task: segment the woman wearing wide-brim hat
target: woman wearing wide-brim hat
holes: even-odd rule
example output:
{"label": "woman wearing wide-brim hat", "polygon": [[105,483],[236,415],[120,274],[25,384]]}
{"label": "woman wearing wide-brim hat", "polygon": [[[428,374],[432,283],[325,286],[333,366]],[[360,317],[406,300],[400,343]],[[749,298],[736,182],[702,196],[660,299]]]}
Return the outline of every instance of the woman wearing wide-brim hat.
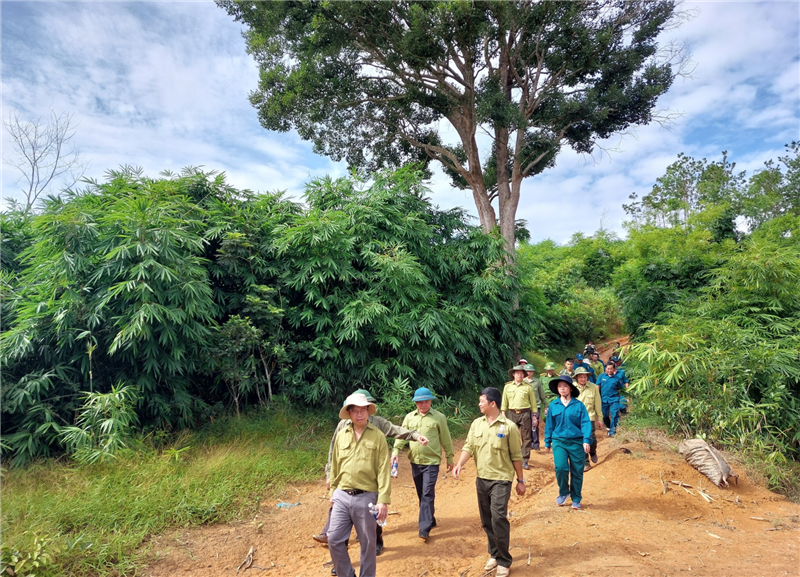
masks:
{"label": "woman wearing wide-brim hat", "polygon": [[555,503],[559,506],[565,505],[567,497],[571,497],[573,509],[581,509],[581,504],[585,457],[590,450],[592,424],[585,406],[578,400],[579,392],[569,376],[563,375],[550,381],[549,388],[558,397],[550,403],[545,428],[545,447],[553,450],[554,464],[559,493]]}

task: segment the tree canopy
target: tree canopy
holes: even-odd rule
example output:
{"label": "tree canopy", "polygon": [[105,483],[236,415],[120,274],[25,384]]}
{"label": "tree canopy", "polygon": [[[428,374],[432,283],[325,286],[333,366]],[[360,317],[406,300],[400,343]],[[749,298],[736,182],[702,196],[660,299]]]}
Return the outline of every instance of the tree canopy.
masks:
{"label": "tree canopy", "polygon": [[[440,162],[456,186],[471,189],[484,232],[498,225],[513,255],[515,219],[523,179],[551,167],[563,146],[591,153],[597,140],[651,120],[657,99],[667,91],[673,81],[676,50],[659,48],[658,35],[678,19],[673,1],[621,2],[614,0],[555,2],[524,0],[484,2],[423,2],[419,1],[365,2],[217,0],[218,5],[248,27],[245,33],[248,49],[261,68],[259,87],[249,95],[264,128],[281,131],[296,129],[302,138],[313,142],[315,151],[369,171],[416,160]],[[480,134],[487,134],[491,142],[488,150],[481,149]],[[448,131],[455,132],[455,142],[448,142]]]}

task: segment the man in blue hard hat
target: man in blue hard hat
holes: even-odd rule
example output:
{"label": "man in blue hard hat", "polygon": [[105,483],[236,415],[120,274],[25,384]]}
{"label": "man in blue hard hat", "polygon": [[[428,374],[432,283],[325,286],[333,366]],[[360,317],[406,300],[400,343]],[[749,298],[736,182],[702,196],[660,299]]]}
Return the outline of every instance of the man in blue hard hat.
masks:
{"label": "man in blue hard hat", "polygon": [[[424,446],[414,441],[410,442],[409,460],[411,461],[412,474],[420,506],[419,517],[419,536],[424,542],[428,541],[431,529],[437,526],[435,515],[435,486],[438,478],[443,448],[445,456],[447,472],[451,471],[453,467],[454,451],[451,437],[445,416],[431,407],[431,403],[436,399],[428,388],[421,387],[416,390],[413,399],[417,408],[405,416],[401,427],[418,431],[427,438],[428,443]],[[399,454],[409,441],[396,438],[391,459],[392,466],[398,461]]]}

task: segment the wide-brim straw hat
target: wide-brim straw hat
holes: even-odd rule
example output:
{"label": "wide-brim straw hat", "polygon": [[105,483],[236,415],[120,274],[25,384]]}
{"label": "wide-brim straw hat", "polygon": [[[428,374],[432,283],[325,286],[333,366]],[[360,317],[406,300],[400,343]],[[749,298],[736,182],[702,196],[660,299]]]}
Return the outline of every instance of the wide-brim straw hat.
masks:
{"label": "wide-brim straw hat", "polygon": [[554,395],[559,396],[558,387],[559,382],[562,381],[570,385],[571,389],[571,396],[576,399],[580,396],[580,392],[574,384],[572,378],[567,375],[561,375],[549,381],[549,389]]}
{"label": "wide-brim straw hat", "polygon": [[370,402],[364,394],[358,393],[353,393],[345,399],[345,400],[339,414],[340,419],[350,419],[348,408],[349,406],[368,407],[369,416],[375,414],[377,409],[375,404]]}

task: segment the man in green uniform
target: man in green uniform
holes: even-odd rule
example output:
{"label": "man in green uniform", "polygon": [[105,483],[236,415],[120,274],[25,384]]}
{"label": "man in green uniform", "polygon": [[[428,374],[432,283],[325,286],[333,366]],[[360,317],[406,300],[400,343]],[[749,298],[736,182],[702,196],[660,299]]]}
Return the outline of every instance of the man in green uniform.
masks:
{"label": "man in green uniform", "polygon": [[528,469],[531,444],[532,412],[536,410],[537,404],[533,388],[525,380],[525,366],[517,365],[508,371],[514,379],[506,383],[503,392],[501,406],[502,413],[518,427],[521,436],[522,448],[522,469]]}
{"label": "man in green uniform", "polygon": [[453,470],[453,476],[457,479],[463,467],[471,456],[475,460],[477,472],[476,486],[481,523],[487,536],[490,557],[484,568],[487,572],[497,567],[496,577],[508,577],[513,559],[509,551],[510,535],[510,524],[507,517],[508,502],[510,498],[512,484],[516,477],[516,493],[523,496],[526,488],[521,463],[521,438],[516,425],[504,417],[500,410],[501,394],[496,388],[489,387],[480,392],[479,409],[483,415],[472,423],[458,462]]}
{"label": "man in green uniform", "polygon": [[[453,469],[453,446],[445,415],[431,408],[431,402],[436,399],[428,388],[418,388],[412,398],[418,409],[407,414],[403,421],[403,427],[420,431],[428,440],[426,447],[412,441],[410,445],[409,458],[411,462],[412,474],[420,505],[419,520],[419,537],[427,542],[431,529],[437,526],[435,515],[435,488],[440,468],[442,448],[445,453],[447,472]],[[391,461],[392,466],[396,463],[400,452],[408,442],[398,439],[395,441]]]}
{"label": "man in green uniform", "polygon": [[601,375],[605,372],[605,365],[601,359],[600,361],[600,355],[596,350],[590,354],[590,362],[588,363],[594,371],[595,377],[599,377]]}
{"label": "man in green uniform", "polygon": [[531,386],[534,392],[535,404],[532,408],[531,448],[536,451],[540,450],[539,430],[540,418],[546,414],[546,399],[544,389],[541,381],[536,377],[534,364],[526,363],[525,366],[526,376],[524,380]]}
{"label": "man in green uniform", "polygon": [[[386,419],[377,415],[369,415],[369,422],[375,426],[387,437],[397,439],[409,439],[415,441],[424,446],[428,443],[427,438],[415,431],[406,429],[395,425]],[[330,474],[332,458],[336,438],[339,432],[351,424],[350,419],[342,419],[337,426],[332,437],[329,448],[328,459],[325,468],[328,489],[330,489]],[[328,543],[328,531],[330,520],[330,509],[328,518],[321,532],[311,537],[316,541],[324,544]],[[377,539],[376,554],[381,555],[384,546],[382,527],[377,526]],[[371,404],[377,402],[366,389],[358,389],[353,394],[363,394]],[[335,567],[330,571],[336,576]]]}
{"label": "man in green uniform", "polygon": [[[551,380],[555,379],[559,375],[556,375],[557,365],[553,362],[548,362],[545,366],[545,373],[540,374],[540,380],[544,388],[549,392],[549,384]],[[549,399],[556,398],[557,394],[553,396],[551,392],[548,396]],[[545,417],[547,411],[545,408]]]}
{"label": "man in green uniform", "polygon": [[[330,481],[331,514],[328,536],[328,544],[335,571],[339,575],[352,577],[355,573],[347,550],[347,541],[354,526],[360,543],[360,577],[376,577],[376,525],[386,520],[391,493],[389,454],[385,435],[367,419],[377,410],[375,404],[368,401],[364,394],[352,394],[346,400],[339,414],[341,419],[350,419],[350,424],[341,430],[335,440],[331,464]],[[377,515],[373,516],[370,505],[375,505]]]}
{"label": "man in green uniform", "polygon": [[584,471],[588,471],[591,467],[590,461],[595,464],[598,462],[597,451],[597,441],[595,433],[595,429],[602,430],[603,426],[602,417],[602,401],[599,388],[593,383],[589,382],[589,371],[582,367],[578,367],[575,371],[575,377],[574,384],[577,388],[579,392],[578,400],[582,402],[585,406],[592,422],[592,428],[590,446],[590,452],[586,454],[584,467]]}

